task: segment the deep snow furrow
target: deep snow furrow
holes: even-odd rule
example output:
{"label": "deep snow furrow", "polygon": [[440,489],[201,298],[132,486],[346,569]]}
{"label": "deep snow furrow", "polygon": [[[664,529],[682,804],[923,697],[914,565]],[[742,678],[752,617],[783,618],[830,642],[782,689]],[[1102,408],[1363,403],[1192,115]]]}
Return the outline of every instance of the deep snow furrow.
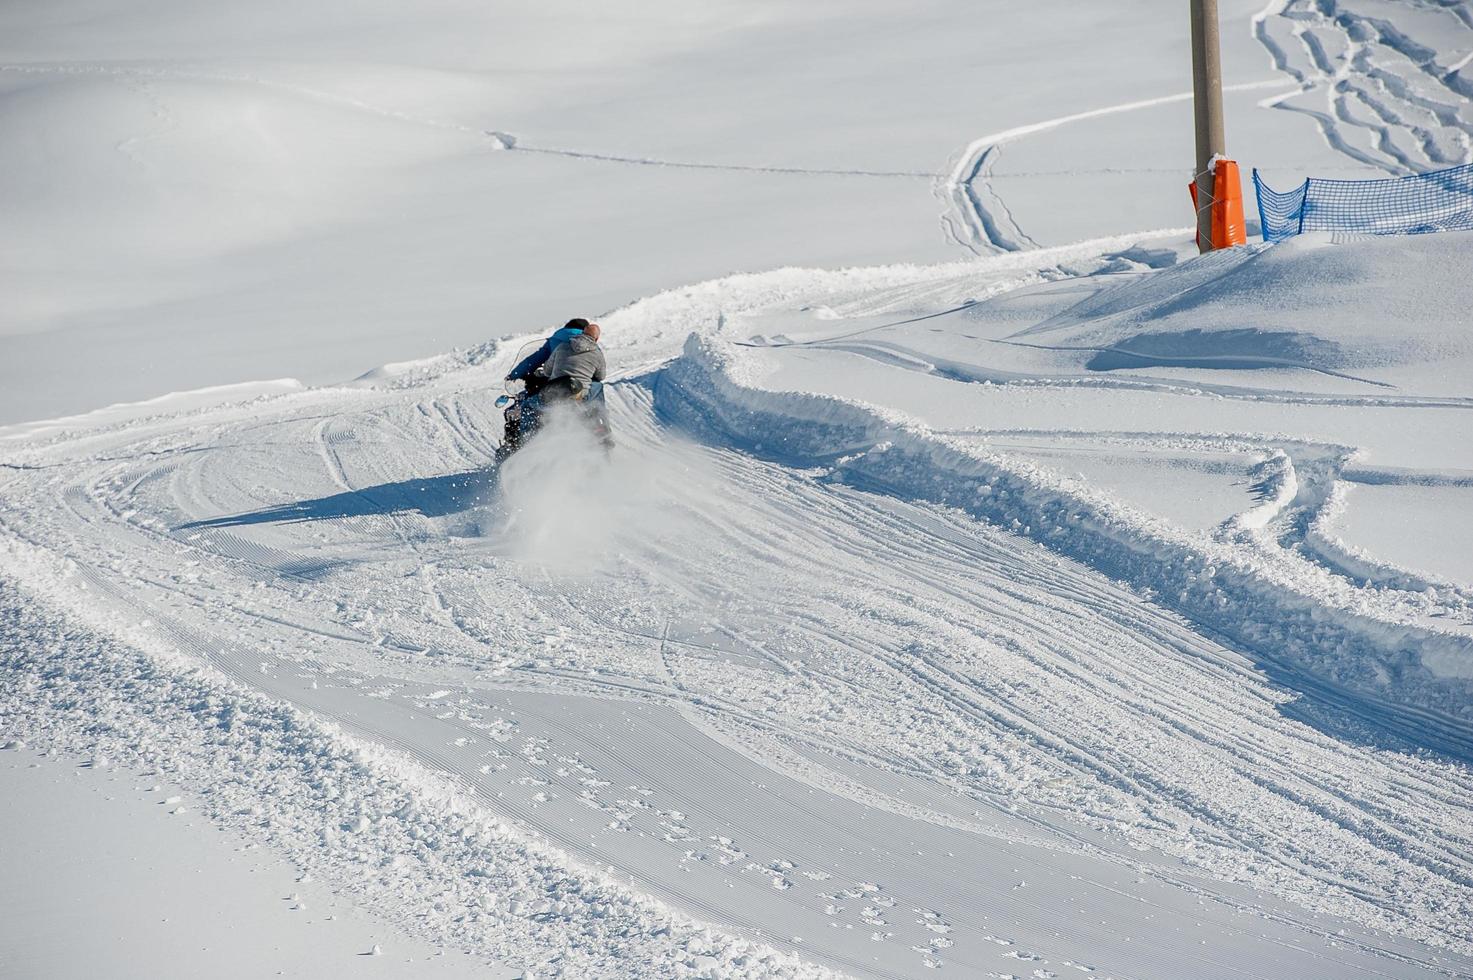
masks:
{"label": "deep snow furrow", "polygon": [[[1232,733],[1232,715],[1215,716],[1207,702],[1198,704],[1190,716],[1203,719],[1204,724],[1187,726],[1164,707],[1157,709],[1157,716],[1170,727],[1191,738],[1194,744],[1214,745],[1226,750],[1226,758],[1236,759],[1240,772],[1250,779],[1256,770],[1274,771],[1271,757],[1253,751],[1254,740],[1262,733],[1249,733],[1238,739],[1229,734],[1218,737],[1215,732]],[[1338,804],[1344,804],[1344,798],[1336,793],[1323,800],[1291,787],[1277,787],[1265,776],[1258,784],[1283,794],[1292,802],[1336,823],[1348,822],[1347,826],[1387,841],[1392,848],[1414,859],[1419,849],[1419,839],[1367,815],[1348,816],[1338,811]],[[1128,682],[1110,690],[1093,690],[1093,694],[1115,700],[1128,696],[1138,697],[1153,690],[1149,673],[1127,671]],[[1067,635],[1061,633],[1056,639],[1056,647],[1039,662],[1052,664],[1055,669],[1069,660]],[[914,536],[902,532],[876,536],[876,539],[851,551],[856,556],[876,547],[885,547],[884,542],[903,542],[914,540]],[[1455,854],[1444,853],[1433,857],[1425,854],[1421,859],[1444,863],[1444,873],[1453,871],[1444,862],[1457,859]],[[848,513],[842,526],[846,531],[864,524]],[[1171,705],[1172,690],[1163,687],[1161,705]],[[1141,620],[1138,615],[1129,620],[1122,616],[1121,625],[1137,627]],[[964,599],[962,590],[953,590],[950,596],[955,599]],[[1261,834],[1261,828],[1245,828],[1248,835]],[[795,552],[785,559],[784,565],[798,559]],[[818,546],[816,539],[801,551],[808,551]],[[1179,703],[1181,691],[1191,689],[1179,687],[1174,696]],[[1367,819],[1373,820],[1374,831],[1366,824]],[[829,543],[833,544],[832,531],[827,531]],[[1034,596],[1031,603],[1036,606],[1039,597]],[[995,609],[988,614],[998,615]]]}
{"label": "deep snow furrow", "polygon": [[984,147],[973,157],[958,165],[955,172],[963,176],[944,185],[945,191],[953,203],[949,213],[943,216],[943,225],[954,242],[976,254],[985,254],[989,251],[1019,251],[1026,247],[1037,247],[1037,243],[1018,228],[1010,212],[993,189],[991,171],[1000,149],[996,143]]}
{"label": "deep snow furrow", "polygon": [[[1204,719],[1207,725],[1190,729],[1188,733],[1198,740],[1211,744],[1218,738],[1229,739],[1221,744],[1233,755],[1243,757],[1245,772],[1260,769],[1273,769],[1272,760],[1258,755],[1253,749],[1263,735],[1260,731],[1248,733],[1239,738],[1232,738],[1231,713],[1218,714],[1211,711],[1211,704],[1205,702],[1198,704],[1190,716]],[[927,565],[938,565],[937,559],[947,557],[936,552],[938,543],[935,539],[919,539],[913,527],[890,527],[851,552],[856,556],[879,549],[905,549],[912,541],[923,540],[933,551],[924,555],[918,546],[912,556],[915,562],[907,571],[925,581],[922,571]],[[1148,694],[1160,688],[1162,705],[1167,706],[1180,699],[1184,685],[1178,684],[1175,691],[1168,685],[1155,685],[1151,669],[1133,670],[1128,660],[1114,667],[1127,679],[1125,683],[1111,690],[1094,692],[1115,700],[1129,693],[1135,695]],[[1150,636],[1158,629],[1157,621],[1145,618],[1120,605],[1112,618],[1123,628],[1138,636]],[[1043,662],[1057,665],[1071,661],[1067,634],[1061,633],[1055,637],[1055,648]],[[1039,582],[1055,594],[1068,589],[1075,580],[1055,570],[1046,582]],[[863,528],[865,523],[854,510],[845,514],[844,529]],[[1179,628],[1173,631],[1178,640],[1192,646],[1206,646],[1184,629]],[[1382,824],[1386,838],[1408,844],[1414,843],[1416,838],[1396,832]],[[1254,673],[1239,663],[1226,676],[1232,679],[1242,680]],[[1019,609],[1035,607],[1040,601],[1038,596],[1018,595]],[[987,564],[977,565],[973,556],[973,576],[992,574]],[[1015,562],[1008,570],[1010,575],[1026,574],[1027,569],[1025,563]],[[966,601],[966,592],[959,588],[950,590],[950,599]],[[996,551],[986,559],[995,562],[1007,560],[1007,552]],[[829,499],[821,505],[829,509],[840,502]],[[1105,612],[1110,608],[1094,603],[1094,611]],[[993,582],[993,588],[1006,589],[1005,582]],[[1160,710],[1160,717],[1170,720],[1170,715],[1164,708]],[[995,616],[1001,613],[995,608],[986,614]],[[1301,796],[1301,801],[1309,806],[1309,799]],[[1182,650],[1181,646],[1173,644],[1172,650]],[[818,546],[818,541],[810,542],[810,548]],[[1338,801],[1342,795],[1330,793]],[[827,532],[832,545],[833,532]],[[1164,637],[1164,633],[1156,633],[1157,638]]]}
{"label": "deep snow furrow", "polygon": [[[1358,833],[1366,833],[1387,842],[1393,851],[1399,851],[1416,862],[1431,862],[1433,866],[1441,866],[1442,872],[1466,877],[1466,857],[1458,854],[1459,845],[1449,843],[1429,849],[1424,849],[1415,835],[1388,828],[1388,824],[1373,815],[1362,813],[1347,813],[1338,798],[1340,794],[1319,795],[1322,791],[1318,789],[1301,790],[1290,787],[1270,787],[1276,792],[1283,791],[1285,799],[1295,806],[1302,805],[1317,813],[1322,817]],[[778,430],[781,425],[768,419],[763,425],[764,430],[770,433]],[[846,432],[839,437],[846,449],[853,445]],[[1058,653],[1053,653],[1050,659],[1059,663]],[[703,386],[707,392],[713,388],[707,381]],[[1356,888],[1351,882],[1342,881],[1350,889]],[[1227,747],[1233,751],[1234,747],[1230,742]]]}

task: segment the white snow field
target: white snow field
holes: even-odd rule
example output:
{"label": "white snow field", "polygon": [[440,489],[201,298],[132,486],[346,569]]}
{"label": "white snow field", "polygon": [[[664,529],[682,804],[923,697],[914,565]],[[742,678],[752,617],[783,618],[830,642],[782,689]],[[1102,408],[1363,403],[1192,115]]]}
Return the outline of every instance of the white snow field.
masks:
{"label": "white snow field", "polygon": [[[775,266],[933,262],[1001,247],[1049,244],[1187,223],[1191,137],[1186,15],[1152,0],[1112,0],[1045,17],[1024,4],[935,0],[898,4],[876,0],[656,0],[612,4],[362,0],[348,7],[322,0],[159,0],[143,5],[112,0],[11,1],[0,5],[0,208],[6,231],[0,270],[0,424],[48,418],[173,391],[289,377],[314,384],[535,329],[574,310],[605,310],[676,284]],[[1372,176],[1437,165],[1468,150],[1467,6],[1353,0],[1324,15],[1312,1],[1223,0],[1224,67],[1233,151],[1284,187],[1308,176]]]}
{"label": "white snow field", "polygon": [[0,938],[0,959],[5,975],[60,980],[202,976],[248,979],[264,976],[319,977],[340,975],[348,962],[364,977],[496,978],[517,975],[493,964],[415,940],[396,924],[373,917],[255,841],[219,831],[176,788],[118,771],[106,757],[33,759],[11,751],[0,758],[0,810],[8,832],[0,847],[8,884],[0,899],[8,930]]}
{"label": "white snow field", "polygon": [[[1151,4],[1103,3],[1056,16],[1005,5],[705,4],[605,8],[366,4],[352,13],[317,4],[0,5],[0,207],[17,230],[0,253],[0,577],[1,976],[332,976],[1385,977],[1473,974],[1473,233],[1378,239],[1323,234],[1196,257],[1185,232],[1186,28]],[[1420,171],[1470,158],[1473,16],[1457,2],[1224,3],[1230,134],[1271,181]],[[550,429],[498,469],[501,380],[539,322],[611,307],[603,322],[615,451],[605,457],[577,427]]]}

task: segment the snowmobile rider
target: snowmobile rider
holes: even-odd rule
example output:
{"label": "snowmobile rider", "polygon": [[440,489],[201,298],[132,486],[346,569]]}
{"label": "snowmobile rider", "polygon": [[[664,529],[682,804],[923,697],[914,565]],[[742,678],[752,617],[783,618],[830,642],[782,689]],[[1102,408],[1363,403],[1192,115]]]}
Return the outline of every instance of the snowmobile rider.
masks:
{"label": "snowmobile rider", "polygon": [[498,461],[503,460],[520,447],[526,437],[536,430],[544,407],[541,390],[547,382],[547,375],[539,370],[545,366],[554,351],[573,337],[580,336],[589,325],[587,318],[572,318],[561,328],[552,333],[537,349],[517,363],[506,377],[507,381],[522,381],[525,389],[506,409],[503,441],[497,452]]}
{"label": "snowmobile rider", "polygon": [[608,450],[612,447],[602,389],[607,364],[598,343],[600,327],[584,318],[574,318],[550,336],[538,349],[518,363],[507,376],[507,380],[523,380],[526,392],[515,407],[515,420],[509,414],[502,455],[508,455],[521,445],[522,440],[538,428],[543,414],[550,405],[560,402],[576,403],[582,416]]}
{"label": "snowmobile rider", "polygon": [[553,333],[538,349],[518,363],[507,376],[507,380],[522,380],[526,384],[528,395],[534,395],[545,383],[548,376],[544,374],[538,376],[537,371],[546,363],[557,348],[575,336],[581,336],[590,325],[588,319],[578,317],[569,320],[563,327]]}
{"label": "snowmobile rider", "polygon": [[546,409],[559,410],[556,406],[567,403],[607,450],[612,450],[613,446],[603,394],[603,384],[606,373],[605,356],[598,343],[602,331],[597,323],[590,323],[584,330],[555,348],[547,361],[537,372],[548,378],[542,389],[542,400]]}
{"label": "snowmobile rider", "polygon": [[548,403],[570,399],[581,401],[597,397],[606,373],[605,355],[597,343],[602,333],[599,324],[585,322],[583,329],[555,347],[547,360],[536,372],[547,379],[542,388],[544,401]]}

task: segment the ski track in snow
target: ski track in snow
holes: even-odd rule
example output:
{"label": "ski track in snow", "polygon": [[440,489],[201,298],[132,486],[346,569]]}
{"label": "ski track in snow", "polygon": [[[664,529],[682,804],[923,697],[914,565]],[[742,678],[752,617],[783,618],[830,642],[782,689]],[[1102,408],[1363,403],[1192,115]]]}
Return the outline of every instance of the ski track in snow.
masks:
{"label": "ski track in snow", "polygon": [[[1304,113],[1314,119],[1328,145],[1357,163],[1395,174],[1416,173],[1473,160],[1473,121],[1464,110],[1471,84],[1459,74],[1466,65],[1439,64],[1436,50],[1413,39],[1383,19],[1358,12],[1355,4],[1317,5],[1306,0],[1273,0],[1250,21],[1253,34],[1270,54],[1274,67],[1292,77],[1297,87],[1262,100],[1258,106]],[[982,135],[958,152],[944,172],[848,167],[808,167],[673,160],[584,149],[535,146],[513,134],[394,109],[314,86],[271,79],[255,73],[111,63],[0,64],[0,71],[28,74],[87,74],[113,76],[138,86],[157,103],[145,84],[152,79],[248,84],[405,123],[457,132],[505,151],[601,163],[765,174],[929,180],[944,208],[940,223],[945,239],[975,255],[1035,248],[1040,244],[1021,227],[994,186],[992,174],[1004,145],[1073,123],[1190,100],[1188,91],[1071,113]],[[1458,5],[1415,4],[1421,13],[1444,17],[1450,30],[1473,31],[1473,17]],[[1225,93],[1283,87],[1276,79],[1224,86]]]}
{"label": "ski track in snow", "polygon": [[[1328,145],[1352,159],[1396,175],[1419,173],[1473,161],[1473,117],[1466,109],[1473,84],[1459,73],[1467,64],[1440,64],[1437,50],[1414,39],[1383,18],[1364,11],[1375,5],[1349,0],[1321,4],[1310,0],[1273,0],[1252,19],[1253,34],[1268,51],[1276,68],[1290,75],[1299,87],[1263,101],[1260,106],[1307,114],[1315,121]],[[1464,47],[1473,33],[1473,17],[1466,4],[1417,1],[1407,5],[1422,27],[1435,21],[1443,32],[1437,39],[1446,51],[1459,49],[1452,41],[1460,35]]]}
{"label": "ski track in snow", "polygon": [[[589,150],[530,145],[514,134],[398,110],[318,87],[277,80],[250,73],[168,67],[143,64],[59,63],[0,64],[0,72],[35,75],[97,75],[116,78],[134,86],[159,107],[161,114],[167,117],[167,108],[147,86],[149,80],[170,80],[259,86],[276,92],[408,124],[459,133],[500,150],[593,162],[665,168],[705,170],[782,175],[891,178],[934,181],[936,174],[928,170],[891,170],[844,167],[802,167],[777,164],[746,164],[672,160]],[[129,152],[129,146],[119,145],[120,152]]]}
{"label": "ski track in snow", "polygon": [[[657,367],[678,333],[717,310],[858,292],[871,312],[980,290],[976,272],[936,270],[764,274],[670,292],[606,317],[626,363],[657,366],[612,388],[620,452],[656,504],[603,514],[618,533],[591,568],[575,575],[527,564],[497,526],[485,465],[500,424],[491,399],[515,340],[355,387],[320,389],[15,443],[0,477],[7,576],[94,632],[57,645],[20,596],[6,598],[11,635],[42,642],[10,651],[6,716],[59,743],[151,746],[204,744],[230,756],[149,758],[191,777],[219,820],[260,828],[260,800],[274,800],[266,832],[296,860],[443,939],[511,962],[641,972],[796,973],[794,952],[854,974],[912,976],[936,965],[1005,973],[1009,957],[1115,972],[1228,977],[1246,948],[1300,975],[1466,970],[1473,863],[1467,767],[1435,756],[1373,747],[1397,712],[1297,677],[1298,701],[1232,641],[1029,539],[1034,529],[996,527],[887,487],[884,460],[800,469],[806,410],[763,395],[781,450],[718,420],[754,411],[700,354]],[[1209,447],[1261,453],[1260,504],[1220,531],[1222,539],[1306,535],[1346,472],[1351,446],[1257,442],[1239,446],[1226,436]],[[219,718],[283,717],[282,730],[357,754],[369,779],[298,759],[290,737],[242,742]],[[197,685],[190,711],[128,693],[152,671],[151,685]],[[445,809],[403,811],[416,786],[433,786]],[[1003,282],[1027,280],[1021,259],[996,258]],[[500,820],[511,826],[480,841],[463,828]],[[1121,442],[1173,439],[1165,433],[1118,433]],[[1181,930],[1192,941],[1125,943]],[[324,835],[319,807],[346,829]],[[494,887],[473,876],[495,863]],[[442,842],[428,857],[414,839]]]}
{"label": "ski track in snow", "polygon": [[[1354,161],[1397,175],[1418,173],[1473,161],[1473,115],[1466,110],[1473,82],[1462,76],[1468,59],[1452,64],[1439,63],[1437,48],[1419,42],[1382,17],[1361,12],[1355,0],[1325,3],[1314,0],[1272,0],[1250,21],[1254,36],[1268,50],[1275,68],[1291,76],[1298,87],[1262,100],[1258,106],[1302,113],[1314,120],[1328,146]],[[1012,251],[1038,245],[1019,225],[993,185],[992,173],[1004,145],[1032,135],[1097,117],[1152,108],[1193,98],[1189,91],[1069,114],[984,135],[972,141],[957,154],[947,174],[937,180],[936,194],[946,204],[941,223],[948,240],[975,254]],[[1473,17],[1466,4],[1411,3],[1419,13],[1441,18],[1446,42],[1456,33],[1473,34]],[[1277,80],[1224,85],[1224,93],[1283,87]]]}
{"label": "ski track in snow", "polygon": [[[937,184],[938,195],[948,204],[941,222],[949,240],[975,254],[1037,247],[1037,243],[1019,227],[992,185],[992,173],[1002,146],[1026,137],[1081,121],[1109,115],[1146,109],[1192,99],[1191,91],[1122,103],[1026,124],[978,137],[960,151],[949,171]],[[1277,81],[1260,81],[1226,86],[1223,91],[1241,91],[1280,86]]]}

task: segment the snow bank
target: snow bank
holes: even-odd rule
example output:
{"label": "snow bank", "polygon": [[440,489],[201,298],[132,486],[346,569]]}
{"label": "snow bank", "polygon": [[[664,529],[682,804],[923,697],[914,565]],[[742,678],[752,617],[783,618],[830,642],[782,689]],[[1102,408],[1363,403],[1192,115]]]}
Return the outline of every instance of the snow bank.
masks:
{"label": "snow bank", "polygon": [[1376,712],[1378,724],[1431,736],[1457,755],[1468,752],[1464,726],[1473,720],[1473,646],[1467,637],[1391,617],[1330,571],[1265,553],[1246,540],[1214,540],[1188,533],[1121,504],[1086,485],[1009,456],[989,452],[964,439],[940,435],[900,415],[836,397],[764,390],[747,354],[718,341],[691,336],[681,357],[659,377],[656,408],[668,419],[713,437],[731,440],[756,453],[808,466],[821,462],[833,466],[830,478],[948,505],[1009,529],[1124,581],[1204,627],[1247,648],[1272,675],[1298,690],[1313,689],[1357,712]]}
{"label": "snow bank", "polygon": [[1434,235],[1334,241],[1328,234],[1299,236],[1274,246],[1252,246],[1216,252],[1103,291],[1062,313],[1009,338],[1012,342],[1093,353],[1089,366],[1098,370],[1169,365],[1209,368],[1296,367],[1394,382],[1408,376],[1401,368],[1415,368],[1421,394],[1466,389],[1466,366],[1473,356],[1473,231]]}

